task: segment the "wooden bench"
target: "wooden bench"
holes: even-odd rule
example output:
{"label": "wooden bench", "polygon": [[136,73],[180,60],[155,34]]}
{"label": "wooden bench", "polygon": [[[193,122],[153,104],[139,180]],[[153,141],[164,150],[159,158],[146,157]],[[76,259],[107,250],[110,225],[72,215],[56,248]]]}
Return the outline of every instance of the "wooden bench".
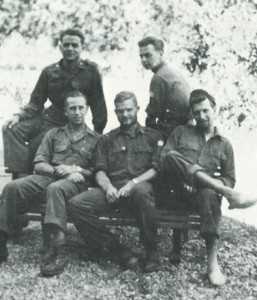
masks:
{"label": "wooden bench", "polygon": [[[164,227],[168,227],[174,229],[190,229],[199,230],[200,226],[200,216],[196,213],[192,212],[188,212],[181,210],[178,211],[172,210],[157,209],[157,215],[156,213],[157,222],[158,226]],[[98,216],[98,218],[103,224],[113,226],[137,226],[135,219],[131,216],[115,209],[112,213],[106,213],[102,215]],[[25,218],[29,221],[42,221],[42,214],[37,211],[32,211],[25,214]]]}

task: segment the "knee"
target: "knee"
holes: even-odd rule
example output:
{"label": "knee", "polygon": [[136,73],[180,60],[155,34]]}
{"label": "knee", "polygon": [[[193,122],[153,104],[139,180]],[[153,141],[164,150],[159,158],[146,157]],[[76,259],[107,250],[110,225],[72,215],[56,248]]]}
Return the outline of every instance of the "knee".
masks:
{"label": "knee", "polygon": [[56,181],[57,182],[54,182],[48,185],[46,189],[46,194],[49,195],[55,194],[57,193],[64,192],[64,187],[60,182]]}
{"label": "knee", "polygon": [[177,158],[179,154],[178,152],[174,150],[169,150],[171,151],[167,152],[165,156],[163,157],[162,162],[162,167],[165,169],[169,169],[176,165]]}
{"label": "knee", "polygon": [[8,183],[4,186],[2,194],[7,193],[11,191],[17,190],[19,187],[18,182],[17,184],[17,180],[14,180]]}

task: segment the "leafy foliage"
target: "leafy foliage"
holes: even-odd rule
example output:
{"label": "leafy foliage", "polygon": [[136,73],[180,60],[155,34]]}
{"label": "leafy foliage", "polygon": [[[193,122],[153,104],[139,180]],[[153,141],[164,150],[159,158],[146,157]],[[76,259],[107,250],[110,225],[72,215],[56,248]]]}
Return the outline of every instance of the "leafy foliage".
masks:
{"label": "leafy foliage", "polygon": [[[59,31],[70,26],[81,28],[86,38],[86,50],[90,52],[97,51],[103,55],[107,61],[111,61],[110,71],[112,71],[113,63],[110,58],[116,55],[116,51],[129,53],[138,40],[144,35],[150,34],[162,37],[166,43],[166,58],[185,72],[193,87],[203,86],[216,96],[220,104],[220,120],[229,127],[246,125],[251,128],[255,127],[257,123],[255,116],[257,92],[256,78],[257,74],[257,29],[256,25],[257,5],[256,0],[227,0],[223,1],[209,0],[205,1],[199,0],[166,1],[156,0],[79,0],[75,1],[59,0],[54,1],[44,0],[0,0],[0,38],[2,42],[13,33],[19,33],[28,41],[40,39],[44,36],[53,36],[53,46],[57,45]],[[134,63],[133,58],[124,65],[120,66],[120,72],[125,73],[129,64]]]}

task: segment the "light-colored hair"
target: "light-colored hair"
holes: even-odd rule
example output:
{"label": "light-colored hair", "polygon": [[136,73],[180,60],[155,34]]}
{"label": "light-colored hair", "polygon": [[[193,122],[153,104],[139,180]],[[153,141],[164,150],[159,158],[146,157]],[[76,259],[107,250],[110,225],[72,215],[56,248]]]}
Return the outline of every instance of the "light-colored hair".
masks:
{"label": "light-colored hair", "polygon": [[127,91],[122,91],[118,93],[115,97],[114,102],[115,106],[119,103],[121,103],[129,99],[132,99],[136,106],[138,105],[138,104],[136,96],[133,92]]}

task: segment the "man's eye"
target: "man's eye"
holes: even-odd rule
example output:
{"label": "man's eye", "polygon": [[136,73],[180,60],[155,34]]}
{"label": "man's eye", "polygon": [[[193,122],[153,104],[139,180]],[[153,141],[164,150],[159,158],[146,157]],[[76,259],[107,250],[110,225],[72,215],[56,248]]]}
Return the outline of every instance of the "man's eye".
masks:
{"label": "man's eye", "polygon": [[78,47],[78,44],[70,43],[66,43],[62,45],[65,47],[73,46],[71,47],[76,48]]}

